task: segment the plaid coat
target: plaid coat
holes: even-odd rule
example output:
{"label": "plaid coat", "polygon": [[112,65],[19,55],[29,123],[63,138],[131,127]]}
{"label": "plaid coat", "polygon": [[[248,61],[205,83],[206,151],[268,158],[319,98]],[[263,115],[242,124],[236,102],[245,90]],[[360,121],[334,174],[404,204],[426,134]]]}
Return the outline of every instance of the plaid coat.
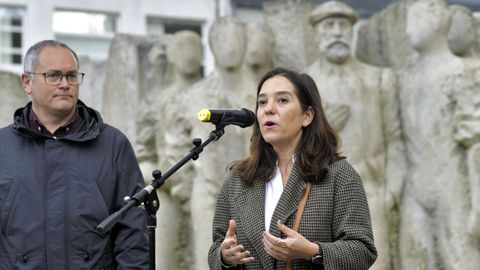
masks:
{"label": "plaid coat", "polygon": [[[317,241],[321,243],[324,256],[325,270],[362,269],[368,269],[376,259],[377,253],[374,244],[369,210],[363,186],[360,178],[351,165],[346,160],[340,160],[330,165],[326,179],[320,183],[313,185],[309,195],[298,232],[311,241]],[[265,229],[264,218],[265,183],[257,180],[252,187],[246,187],[240,176],[232,173],[225,180],[218,195],[213,224],[213,243],[209,252],[209,261],[210,269],[215,270],[222,269],[220,261],[220,246],[226,233],[230,219],[235,219],[237,226],[237,241],[257,259],[254,263],[238,266],[237,269],[285,269],[286,262],[275,259],[267,254],[263,247],[262,240],[262,233]],[[276,236],[281,236],[275,221],[280,220],[292,229],[295,214],[305,186],[304,179],[300,176],[298,167],[294,165],[284,190],[274,212],[269,231]],[[299,259],[293,261],[293,270],[314,269],[310,261]]]}

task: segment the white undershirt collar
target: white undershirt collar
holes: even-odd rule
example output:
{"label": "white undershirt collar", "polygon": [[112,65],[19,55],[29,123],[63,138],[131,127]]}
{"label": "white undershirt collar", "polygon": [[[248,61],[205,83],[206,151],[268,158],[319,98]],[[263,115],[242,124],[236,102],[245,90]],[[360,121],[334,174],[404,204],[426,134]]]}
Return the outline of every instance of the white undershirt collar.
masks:
{"label": "white undershirt collar", "polygon": [[[284,188],[281,174],[280,170],[278,166],[278,160],[277,164],[274,177],[266,183],[265,194],[265,227],[268,232],[270,226],[274,211],[283,192]],[[292,165],[295,161],[295,155],[292,158]]]}

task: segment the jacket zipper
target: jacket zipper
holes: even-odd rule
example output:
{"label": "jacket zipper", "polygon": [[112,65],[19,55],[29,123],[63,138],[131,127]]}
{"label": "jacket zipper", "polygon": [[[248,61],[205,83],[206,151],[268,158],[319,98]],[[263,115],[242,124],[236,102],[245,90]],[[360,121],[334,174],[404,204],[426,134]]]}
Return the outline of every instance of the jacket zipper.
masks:
{"label": "jacket zipper", "polygon": [[45,239],[44,244],[45,242],[45,249],[44,247],[45,253],[45,265],[48,270],[49,265],[49,261],[48,238],[48,211],[47,206],[48,202],[47,201],[48,196],[47,191],[48,191],[47,170],[47,162],[46,158],[47,154],[46,151],[47,145],[48,144],[44,143],[44,180],[44,199],[43,197],[44,203],[44,233]]}

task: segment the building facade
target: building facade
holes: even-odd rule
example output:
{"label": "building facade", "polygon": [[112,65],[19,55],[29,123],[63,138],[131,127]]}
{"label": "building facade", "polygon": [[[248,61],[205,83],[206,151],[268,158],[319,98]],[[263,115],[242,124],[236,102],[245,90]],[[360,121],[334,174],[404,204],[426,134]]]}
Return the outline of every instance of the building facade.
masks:
{"label": "building facade", "polygon": [[[82,1],[68,0],[0,0],[0,69],[21,72],[22,56],[31,45],[40,40],[47,39],[56,39],[67,43],[81,56],[87,56],[96,61],[104,61],[107,57],[111,39],[117,33],[140,35],[159,35],[185,29],[193,30],[202,36],[205,47],[204,73],[207,73],[213,69],[213,58],[208,47],[207,36],[208,30],[215,18],[226,15],[234,15],[246,22],[258,22],[262,20],[262,0],[183,0],[179,1],[159,0],[86,0]],[[384,8],[395,0],[373,0],[363,1],[345,0],[358,11],[361,17],[367,18],[374,13]],[[446,2],[465,5],[475,11],[480,11],[480,3],[476,0],[452,0]],[[320,4],[326,0],[312,0],[316,4]],[[285,0],[264,0],[268,1],[287,1]]]}
{"label": "building facade", "polygon": [[[179,1],[157,0],[129,0],[125,1],[111,0],[86,0],[82,1],[68,0],[0,0],[0,68],[17,72],[21,71],[22,57],[28,48],[37,41],[45,39],[56,39],[67,43],[81,56],[88,56],[95,61],[102,61],[107,58],[110,41],[116,33],[121,33],[139,35],[159,35],[185,29],[193,30],[202,36],[205,45],[205,72],[211,71],[213,64],[213,58],[209,52],[207,38],[207,32],[214,19],[220,16],[233,15],[232,4],[230,0],[185,0]],[[258,20],[261,16],[261,11],[246,9],[245,16],[247,20]]]}

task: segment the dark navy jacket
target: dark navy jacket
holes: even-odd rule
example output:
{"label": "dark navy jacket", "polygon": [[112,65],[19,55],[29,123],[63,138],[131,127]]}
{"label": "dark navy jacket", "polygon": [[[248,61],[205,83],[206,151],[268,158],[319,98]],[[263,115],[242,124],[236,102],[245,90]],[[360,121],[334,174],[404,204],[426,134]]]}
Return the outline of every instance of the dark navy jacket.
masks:
{"label": "dark navy jacket", "polygon": [[124,205],[123,197],[135,193],[143,187],[144,182],[132,148],[126,137],[119,131],[103,122],[98,112],[86,106],[79,100],[78,109],[84,120],[80,131],[60,139],[38,133],[28,127],[28,115],[30,111],[31,103],[15,112],[13,125],[0,129],[0,270],[13,269],[27,270],[34,269],[62,270],[103,269],[148,269],[148,241],[145,234],[146,216],[143,209],[137,208],[130,209],[127,213],[106,236],[99,235],[94,228],[104,219]]}

